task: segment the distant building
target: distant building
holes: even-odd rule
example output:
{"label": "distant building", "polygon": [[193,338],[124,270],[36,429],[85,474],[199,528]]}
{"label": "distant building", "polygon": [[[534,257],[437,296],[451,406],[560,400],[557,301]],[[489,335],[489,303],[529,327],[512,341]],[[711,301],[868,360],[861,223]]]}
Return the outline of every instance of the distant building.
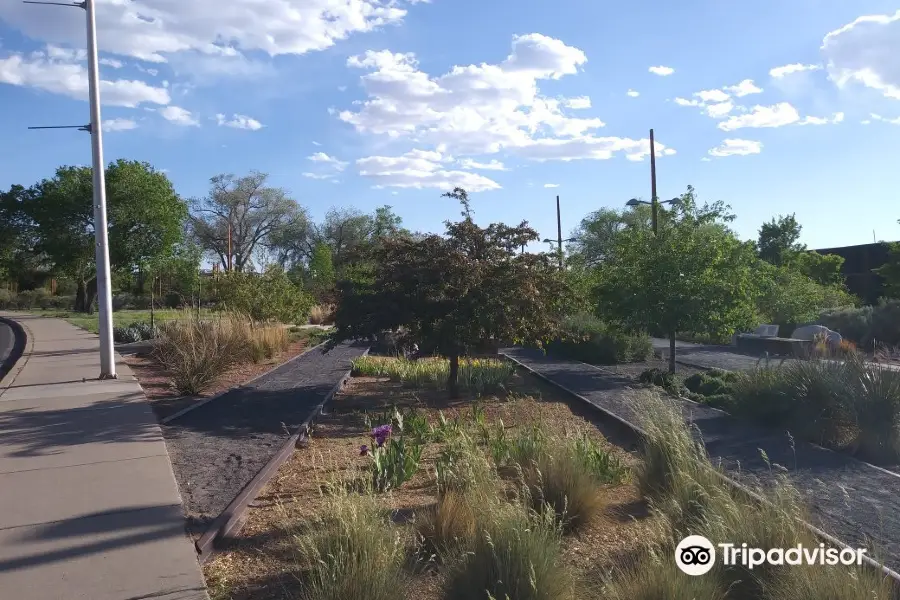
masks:
{"label": "distant building", "polygon": [[876,304],[878,300],[883,294],[883,279],[871,270],[885,264],[888,259],[888,243],[874,243],[834,248],[820,249],[814,250],[820,254],[838,255],[845,259],[842,268],[842,272],[845,277],[847,287],[850,292],[860,297],[867,304]]}

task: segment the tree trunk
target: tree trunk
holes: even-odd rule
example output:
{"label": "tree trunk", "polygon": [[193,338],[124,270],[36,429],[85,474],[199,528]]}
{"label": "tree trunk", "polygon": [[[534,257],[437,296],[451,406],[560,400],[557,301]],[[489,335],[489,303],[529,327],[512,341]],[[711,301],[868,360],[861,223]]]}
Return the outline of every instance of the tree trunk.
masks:
{"label": "tree trunk", "polygon": [[86,292],[85,296],[87,309],[86,312],[89,314],[93,314],[93,305],[95,300],[96,300],[98,288],[98,283],[96,277],[95,277],[87,281],[86,288]]}
{"label": "tree trunk", "polygon": [[669,337],[669,348],[670,352],[669,357],[669,372],[674,374],[676,371],[676,334],[675,330],[671,330]]}
{"label": "tree trunk", "polygon": [[86,313],[88,312],[88,306],[86,300],[86,285],[84,280],[78,280],[77,286],[74,309],[75,312]]}
{"label": "tree trunk", "polygon": [[455,354],[450,357],[450,367],[448,381],[448,388],[450,393],[450,397],[453,399],[459,398],[459,387],[458,383],[459,363],[459,354]]}

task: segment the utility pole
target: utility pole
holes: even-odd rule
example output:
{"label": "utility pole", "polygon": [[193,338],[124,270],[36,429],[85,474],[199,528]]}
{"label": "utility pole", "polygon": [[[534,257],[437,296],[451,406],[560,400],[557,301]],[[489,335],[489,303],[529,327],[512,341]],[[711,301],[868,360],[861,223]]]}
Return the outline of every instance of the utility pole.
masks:
{"label": "utility pole", "polygon": [[227,267],[227,271],[231,272],[232,268],[232,227],[230,218],[229,217],[228,228],[228,237],[227,242],[228,248]]}
{"label": "utility pole", "polygon": [[563,254],[562,245],[561,224],[560,201],[559,194],[556,197],[557,218],[558,232],[558,251],[559,267],[561,271],[564,267],[563,266]]}
{"label": "utility pole", "polygon": [[651,197],[652,219],[652,228],[655,236],[658,232],[658,204],[656,178],[655,155],[654,130],[650,128],[650,154],[651,176]]}
{"label": "utility pole", "polygon": [[112,329],[112,301],[108,241],[105,179],[102,146],[102,135],[99,88],[99,73],[94,0],[85,0],[81,2],[43,2],[26,0],[26,3],[75,7],[84,9],[86,13],[89,98],[91,121],[87,126],[65,126],[87,131],[91,134],[92,148],[92,164],[96,270],[97,282],[97,297],[99,312],[100,360],[100,379],[112,379],[116,378]]}

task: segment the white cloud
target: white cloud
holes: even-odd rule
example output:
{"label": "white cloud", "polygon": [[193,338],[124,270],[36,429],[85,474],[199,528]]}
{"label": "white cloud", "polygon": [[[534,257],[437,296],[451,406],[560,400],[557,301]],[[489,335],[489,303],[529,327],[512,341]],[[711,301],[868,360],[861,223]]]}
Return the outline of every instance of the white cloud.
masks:
{"label": "white cloud", "polygon": [[723,157],[739,155],[742,156],[760,153],[763,146],[761,142],[749,140],[732,138],[723,140],[722,144],[709,150],[708,154],[715,157]]}
{"label": "white cloud", "polygon": [[[384,0],[273,0],[265,3],[254,0],[192,0],[188,2],[181,0],[111,0],[102,3],[102,10],[97,11],[98,28],[103,34],[104,51],[152,62],[165,62],[173,53],[195,51],[214,56],[233,56],[259,50],[270,55],[301,54],[327,48],[355,33],[367,31],[401,21],[406,15],[408,2]],[[84,44],[84,22],[66,11],[38,10],[18,2],[1,2],[0,20],[35,39],[76,45]]]}
{"label": "white cloud", "polygon": [[317,152],[306,158],[311,161],[325,164],[333,168],[338,171],[343,171],[349,163],[342,161],[323,152]]}
{"label": "white cloud", "polygon": [[[875,113],[870,114],[872,120],[883,122],[896,125],[900,125],[900,117],[892,118],[887,118]],[[868,124],[865,122],[864,120],[864,124]]]}
{"label": "white cloud", "polygon": [[538,87],[540,81],[576,73],[587,60],[582,51],[538,33],[513,37],[512,53],[500,63],[456,66],[443,75],[433,77],[421,71],[414,55],[371,51],[348,59],[348,66],[370,70],[360,78],[369,97],[352,109],[337,112],[341,120],[354,126],[358,132],[383,135],[396,140],[404,139],[434,147],[444,144],[449,152],[458,155],[489,155],[504,151],[538,160],[573,160],[585,158],[606,159],[614,152],[632,150],[648,141],[594,136],[593,131],[605,125],[599,118],[569,117],[561,100],[541,96]]}
{"label": "white cloud", "polygon": [[564,105],[569,108],[574,110],[587,109],[591,108],[591,101],[590,97],[586,96],[578,96],[580,97],[575,97],[565,100]]}
{"label": "white cloud", "polygon": [[[88,76],[83,52],[48,46],[46,50],[34,52],[27,55],[20,53],[13,53],[4,58],[0,58],[0,82],[23,87],[29,87],[86,101],[88,97]],[[101,80],[100,89],[102,103],[108,105],[134,107],[144,103],[166,105],[171,101],[168,89],[152,86],[143,81],[118,79],[114,81]]]}
{"label": "white cloud", "polygon": [[313,145],[318,147],[322,146],[322,144],[316,141],[312,141],[312,143]]}
{"label": "white cloud", "polygon": [[730,101],[726,101],[708,105],[705,108],[707,115],[713,118],[723,118],[729,114],[734,108],[734,104]]}
{"label": "white cloud", "polygon": [[440,152],[432,151],[413,150],[403,155],[392,157],[374,156],[358,159],[356,163],[361,176],[370,178],[377,182],[376,187],[416,188],[433,188],[449,190],[457,186],[462,187],[471,192],[476,192],[497,189],[501,187],[498,183],[482,175],[466,171],[447,170],[443,165],[448,161]]}
{"label": "white cloud", "polygon": [[675,103],[681,106],[693,106],[697,107],[705,105],[699,100],[691,99],[687,99],[680,97],[676,97],[674,100]]}
{"label": "white cloud", "polygon": [[216,119],[219,126],[224,126],[239,129],[253,130],[253,131],[261,129],[264,126],[257,120],[247,116],[238,114],[233,114],[231,119],[227,119],[225,114],[220,113],[216,115]]}
{"label": "white cloud", "polygon": [[476,160],[466,158],[460,161],[460,167],[464,169],[483,170],[489,170],[504,171],[508,170],[503,163],[493,158],[489,163],[483,163],[475,161]]}
{"label": "white cloud", "polygon": [[190,111],[180,107],[171,105],[164,108],[159,109],[160,114],[167,120],[181,126],[199,126],[199,122],[194,118]]}
{"label": "white cloud", "polygon": [[627,95],[631,97],[637,97],[641,94],[639,92],[631,89],[630,88],[627,92]]}
{"label": "white cloud", "polygon": [[108,66],[115,69],[123,68],[123,64],[120,60],[109,58],[100,58],[98,62],[102,65]]}
{"label": "white cloud", "polygon": [[763,90],[754,84],[753,80],[749,79],[746,79],[735,85],[731,86],[727,86],[723,89],[737,97],[742,97],[748,95],[761,93]]}
{"label": "white cloud", "polygon": [[836,124],[842,122],[844,119],[844,113],[840,112],[836,112],[831,118],[808,116],[797,123],[800,125],[817,125]]}
{"label": "white cloud", "polygon": [[900,9],[892,15],[871,15],[863,16],[829,33],[824,37],[821,49],[826,58],[829,77],[841,89],[851,83],[859,84],[877,91],[885,97],[900,100]]}
{"label": "white cloud", "polygon": [[702,157],[700,160],[703,162],[709,162],[712,160],[708,157]]}
{"label": "white cloud", "polygon": [[305,172],[301,174],[307,178],[325,180],[333,179],[334,175],[332,174],[318,174],[309,172]]}
{"label": "white cloud", "polygon": [[798,111],[790,103],[782,102],[771,106],[756,105],[746,114],[732,116],[718,124],[718,128],[724,131],[730,131],[742,128],[770,128],[788,125],[798,122],[800,118]]}
{"label": "white cloud", "polygon": [[822,67],[819,65],[795,63],[773,68],[769,71],[769,75],[773,78],[777,79],[781,79],[791,74],[803,72],[820,70]]}
{"label": "white cloud", "polygon": [[693,95],[699,99],[702,103],[717,103],[724,102],[730,99],[730,95],[722,90],[716,89],[711,90],[705,90],[693,93]]}
{"label": "white cloud", "polygon": [[546,183],[542,186],[545,188],[556,188],[560,187],[559,184],[550,183]]}
{"label": "white cloud", "polygon": [[652,66],[647,70],[651,73],[661,76],[667,76],[672,74],[676,71],[673,68],[665,66]]}
{"label": "white cloud", "polygon": [[134,129],[138,127],[138,124],[134,120],[122,118],[113,118],[115,119],[104,120],[102,123],[102,127],[103,131],[121,131]]}

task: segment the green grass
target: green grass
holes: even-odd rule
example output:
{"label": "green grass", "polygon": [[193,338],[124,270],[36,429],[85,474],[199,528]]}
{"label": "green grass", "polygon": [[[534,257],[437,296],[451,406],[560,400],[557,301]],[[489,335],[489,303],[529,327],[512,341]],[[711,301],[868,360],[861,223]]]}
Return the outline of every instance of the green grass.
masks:
{"label": "green grass", "polygon": [[[95,334],[99,332],[99,316],[96,312],[90,315],[70,311],[51,309],[30,309],[27,313],[48,317],[61,318],[74,325]],[[150,310],[122,310],[113,312],[113,327],[126,327],[135,322],[150,322]],[[154,313],[154,321],[158,323],[186,318],[186,309],[156,309]],[[201,315],[211,315],[211,311],[205,309],[201,311]]]}
{"label": "green grass", "polygon": [[[431,389],[446,389],[449,372],[449,360],[441,358],[425,359],[414,361],[389,357],[365,356],[352,361],[353,374],[357,376],[388,377],[393,381],[402,382],[405,386]],[[515,373],[516,367],[511,363],[500,359],[468,358],[460,358],[458,378],[460,388],[480,394],[503,389]]]}

